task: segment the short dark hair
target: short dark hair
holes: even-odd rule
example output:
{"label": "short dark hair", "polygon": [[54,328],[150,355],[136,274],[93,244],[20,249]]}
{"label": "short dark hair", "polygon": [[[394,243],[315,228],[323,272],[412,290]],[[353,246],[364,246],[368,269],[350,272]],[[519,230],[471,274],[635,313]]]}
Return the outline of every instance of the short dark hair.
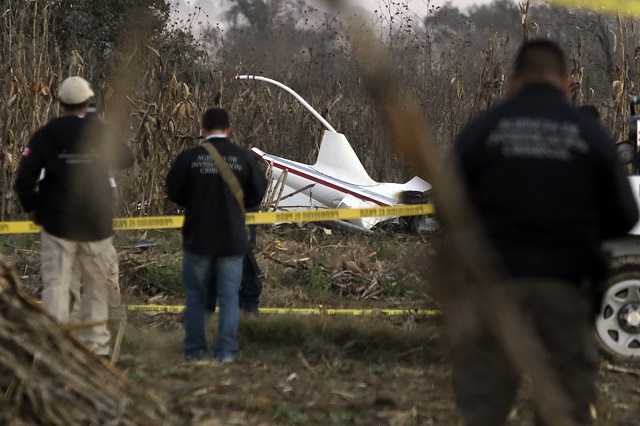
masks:
{"label": "short dark hair", "polygon": [[530,75],[546,75],[550,74],[565,77],[567,74],[567,69],[565,55],[559,45],[552,41],[547,39],[536,39],[526,42],[521,45],[516,56],[513,72],[515,76]]}
{"label": "short dark hair", "polygon": [[211,108],[204,113],[202,119],[202,127],[206,130],[210,131],[215,130],[225,130],[229,129],[230,125],[229,117],[227,113],[224,109],[220,108]]}

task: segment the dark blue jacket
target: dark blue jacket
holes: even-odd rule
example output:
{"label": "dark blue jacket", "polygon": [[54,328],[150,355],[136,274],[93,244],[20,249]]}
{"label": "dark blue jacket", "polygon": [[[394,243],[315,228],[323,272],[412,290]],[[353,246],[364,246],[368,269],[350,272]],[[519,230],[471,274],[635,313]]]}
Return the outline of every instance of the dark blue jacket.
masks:
{"label": "dark blue jacket", "polygon": [[[37,219],[47,232],[58,237],[76,241],[95,241],[107,238],[112,234],[112,223],[114,215],[112,190],[109,183],[109,174],[111,169],[121,169],[131,166],[134,161],[133,153],[125,143],[117,142],[107,150],[103,137],[105,133],[103,124],[95,116],[84,118],[70,115],[54,118],[33,135],[21,159],[14,188],[25,212],[35,211]],[[38,181],[43,168],[46,175],[42,181]]]}
{"label": "dark blue jacket", "polygon": [[511,277],[543,277],[560,279],[578,283],[586,279],[601,280],[606,272],[606,262],[600,246],[605,239],[624,235],[638,221],[638,210],[624,171],[617,157],[614,141],[600,123],[572,106],[560,90],[550,85],[528,84],[513,95],[472,121],[460,135],[454,146],[454,156],[461,168],[472,201],[506,271]]}
{"label": "dark blue jacket", "polygon": [[[248,237],[245,224],[245,219],[239,206],[227,183],[223,180],[211,158],[204,147],[198,146],[186,150],[180,153],[169,171],[166,181],[168,198],[185,208],[185,221],[182,229],[184,249],[190,253],[203,256],[223,256],[244,254],[248,249]],[[248,209],[260,204],[267,187],[267,180],[262,170],[251,152],[234,144],[228,138],[212,138],[203,143],[212,143],[218,150],[236,176],[244,192],[244,208]]]}

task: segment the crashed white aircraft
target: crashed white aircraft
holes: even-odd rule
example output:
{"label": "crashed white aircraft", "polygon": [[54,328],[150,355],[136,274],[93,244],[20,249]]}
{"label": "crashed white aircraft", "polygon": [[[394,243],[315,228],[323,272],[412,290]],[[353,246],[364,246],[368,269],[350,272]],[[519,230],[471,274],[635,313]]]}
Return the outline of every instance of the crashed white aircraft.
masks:
{"label": "crashed white aircraft", "polygon": [[[267,162],[271,170],[270,194],[277,194],[273,203],[274,208],[285,210],[328,208],[363,208],[398,205],[410,197],[426,198],[426,193],[432,186],[417,176],[404,184],[375,182],[368,174],[345,136],[337,131],[314,109],[306,101],[290,88],[274,80],[259,76],[242,75],[234,78],[238,80],[257,80],[276,85],[291,94],[317,118],[319,119],[326,129],[323,136],[316,162],[311,166],[266,153],[256,147],[252,148],[253,152]],[[392,219],[389,217],[365,218],[350,221],[351,227],[367,230],[382,221]]]}

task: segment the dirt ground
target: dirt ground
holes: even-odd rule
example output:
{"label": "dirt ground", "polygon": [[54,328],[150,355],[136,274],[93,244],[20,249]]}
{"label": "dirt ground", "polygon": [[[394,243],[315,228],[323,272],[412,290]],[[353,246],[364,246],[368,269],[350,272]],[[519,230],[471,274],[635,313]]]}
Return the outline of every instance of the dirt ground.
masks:
{"label": "dirt ground", "polygon": [[[198,425],[396,425],[459,425],[454,408],[449,381],[450,366],[446,359],[423,363],[406,363],[396,354],[376,362],[365,362],[345,356],[323,357],[313,360],[307,359],[303,347],[297,354],[279,359],[272,357],[265,358],[261,351],[249,352],[244,349],[238,363],[225,365],[212,363],[200,365],[181,363],[181,356],[175,345],[160,354],[156,352],[142,357],[124,356],[120,365],[130,377],[173,401],[175,410]],[[599,377],[600,398],[596,407],[598,425],[638,425],[640,400],[637,369],[631,373],[603,362]],[[528,393],[525,389],[510,417],[510,425],[532,425]],[[430,350],[427,346],[419,350]]]}
{"label": "dirt ground", "polygon": [[[239,334],[241,346],[238,362],[231,364],[183,362],[181,349],[182,329],[179,314],[130,311],[117,365],[129,378],[165,399],[188,425],[458,425],[449,382],[450,368],[441,317],[407,314],[395,316],[338,316],[262,314],[242,317]],[[428,269],[425,259],[430,248],[429,237],[410,235],[393,227],[369,235],[351,234],[323,227],[308,225],[260,230],[257,257],[264,274],[261,307],[287,307],[437,309],[430,287],[420,270]],[[119,236],[123,296],[126,303],[183,304],[179,272],[180,253],[178,233],[173,231]],[[599,399],[595,408],[596,425],[637,425],[640,421],[640,367],[603,359],[598,380]],[[26,239],[3,244],[11,252],[27,291],[37,297],[39,290],[37,267],[37,241]],[[510,417],[510,425],[532,425],[529,391],[526,384]],[[141,250],[132,247],[130,242],[146,239],[158,244],[151,249]],[[209,325],[211,339],[215,334],[215,317]]]}

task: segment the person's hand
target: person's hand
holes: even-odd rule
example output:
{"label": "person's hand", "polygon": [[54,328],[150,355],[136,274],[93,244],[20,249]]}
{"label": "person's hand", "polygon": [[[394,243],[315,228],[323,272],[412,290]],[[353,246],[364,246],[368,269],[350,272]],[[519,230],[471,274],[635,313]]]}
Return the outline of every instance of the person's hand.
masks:
{"label": "person's hand", "polygon": [[36,211],[35,210],[27,213],[28,219],[37,225],[40,225],[39,221],[37,217]]}

